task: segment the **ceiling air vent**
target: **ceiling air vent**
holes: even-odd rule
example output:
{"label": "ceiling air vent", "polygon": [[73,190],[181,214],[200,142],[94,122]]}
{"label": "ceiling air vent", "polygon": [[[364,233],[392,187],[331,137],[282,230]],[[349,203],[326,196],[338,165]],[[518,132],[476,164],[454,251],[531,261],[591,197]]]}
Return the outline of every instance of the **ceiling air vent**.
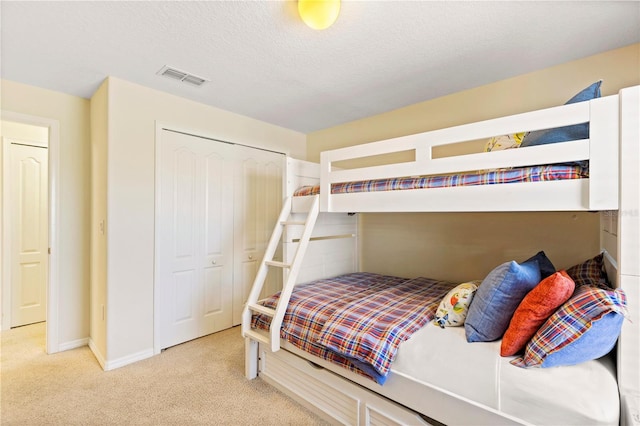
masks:
{"label": "ceiling air vent", "polygon": [[168,66],[165,66],[156,73],[159,75],[164,76],[171,79],[176,80],[190,84],[196,86],[200,86],[209,80],[206,79]]}

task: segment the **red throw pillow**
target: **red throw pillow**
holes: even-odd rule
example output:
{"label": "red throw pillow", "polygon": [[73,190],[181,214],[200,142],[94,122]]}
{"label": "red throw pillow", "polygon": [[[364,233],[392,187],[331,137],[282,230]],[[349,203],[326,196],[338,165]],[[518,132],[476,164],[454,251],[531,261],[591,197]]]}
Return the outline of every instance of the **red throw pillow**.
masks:
{"label": "red throw pillow", "polygon": [[554,312],[571,297],[575,288],[575,283],[565,271],[558,271],[543,280],[527,294],[516,310],[504,335],[501,344],[501,356],[510,356],[521,352],[537,331]]}

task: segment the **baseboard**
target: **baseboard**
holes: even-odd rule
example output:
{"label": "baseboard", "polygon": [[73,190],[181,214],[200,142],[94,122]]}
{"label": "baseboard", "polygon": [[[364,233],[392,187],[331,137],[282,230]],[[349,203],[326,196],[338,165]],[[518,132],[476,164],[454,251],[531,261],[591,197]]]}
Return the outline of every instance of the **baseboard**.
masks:
{"label": "baseboard", "polygon": [[103,367],[105,371],[107,371],[122,367],[126,365],[152,357],[154,354],[153,348],[149,348],[149,349],[138,352],[115,360],[107,361]]}
{"label": "baseboard", "polygon": [[58,351],[64,351],[74,349],[81,347],[86,346],[89,344],[89,338],[82,338],[84,339],[79,339],[72,341],[58,344]]}
{"label": "baseboard", "polygon": [[104,357],[101,353],[92,339],[89,339],[89,340],[88,344],[90,349],[98,362],[103,369],[104,370],[106,370],[105,366],[106,364]]}
{"label": "baseboard", "polygon": [[96,345],[92,339],[89,339],[88,345],[102,368],[105,371],[113,370],[135,362],[143,360],[154,356],[153,348],[150,348],[115,360],[107,361],[103,355],[98,349]]}

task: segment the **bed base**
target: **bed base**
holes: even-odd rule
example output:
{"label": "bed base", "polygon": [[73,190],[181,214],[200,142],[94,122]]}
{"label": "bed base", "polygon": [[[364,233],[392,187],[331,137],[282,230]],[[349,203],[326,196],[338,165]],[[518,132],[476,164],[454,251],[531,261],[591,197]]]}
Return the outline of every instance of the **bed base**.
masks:
{"label": "bed base", "polygon": [[299,358],[283,350],[275,353],[269,351],[260,350],[260,377],[266,382],[272,385],[321,417],[332,423],[336,422],[348,425],[373,425],[377,424],[398,425],[402,424],[423,425],[433,424],[424,420],[417,414],[397,404],[387,400],[352,383],[341,379],[334,374]]}
{"label": "bed base", "polygon": [[288,347],[277,352],[271,352],[261,344],[259,348],[259,377],[280,390],[327,421],[348,425],[436,425],[445,424],[468,425],[526,425],[526,422],[438,388],[421,386],[417,389],[401,389],[402,395],[384,395],[385,388],[365,378],[361,378],[353,373],[349,373],[350,380],[332,371],[332,365],[314,357],[314,362],[307,360],[305,353],[284,343]]}

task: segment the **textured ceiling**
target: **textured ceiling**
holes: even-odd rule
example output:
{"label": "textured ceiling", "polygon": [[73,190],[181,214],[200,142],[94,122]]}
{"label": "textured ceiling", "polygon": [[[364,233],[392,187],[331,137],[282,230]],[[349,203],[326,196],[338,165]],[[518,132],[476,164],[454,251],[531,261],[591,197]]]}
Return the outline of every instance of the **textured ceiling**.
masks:
{"label": "textured ceiling", "polygon": [[[0,4],[1,24],[1,78],[89,98],[106,76],[113,76],[291,129],[306,133],[605,51],[640,41],[640,2],[584,1],[552,2],[530,1],[343,1],[341,13],[335,25],[324,31],[311,30],[298,19],[296,1],[128,1],[16,2],[3,0]],[[155,75],[165,64],[212,80],[198,88]]]}

